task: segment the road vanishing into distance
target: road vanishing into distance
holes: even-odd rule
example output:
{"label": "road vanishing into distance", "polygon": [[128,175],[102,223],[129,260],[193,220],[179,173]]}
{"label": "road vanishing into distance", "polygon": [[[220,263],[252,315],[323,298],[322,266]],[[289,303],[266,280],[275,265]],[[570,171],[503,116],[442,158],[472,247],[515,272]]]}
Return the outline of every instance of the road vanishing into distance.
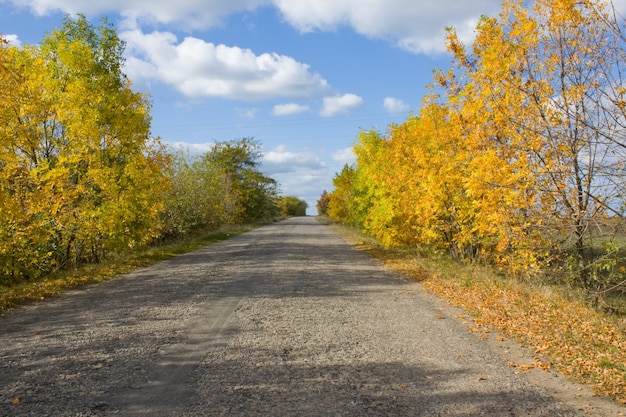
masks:
{"label": "road vanishing into distance", "polygon": [[68,292],[61,296],[19,308],[0,317],[0,416],[520,416],[554,416],[619,415],[621,408],[596,397],[585,396],[586,390],[571,384],[555,373],[536,370],[522,373],[508,363],[532,361],[532,357],[512,341],[501,341],[495,333],[472,332],[472,320],[426,291],[420,284],[391,274],[313,217],[301,217],[279,222],[134,272],[105,283]]}

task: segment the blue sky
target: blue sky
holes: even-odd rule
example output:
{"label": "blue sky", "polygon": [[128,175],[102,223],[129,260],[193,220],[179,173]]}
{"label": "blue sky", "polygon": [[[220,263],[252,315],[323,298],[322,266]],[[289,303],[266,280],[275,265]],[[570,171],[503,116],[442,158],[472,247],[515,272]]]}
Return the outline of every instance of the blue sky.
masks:
{"label": "blue sky", "polygon": [[443,39],[445,26],[454,26],[467,43],[471,42],[474,26],[481,14],[495,15],[501,6],[499,0],[258,0],[0,0],[0,33],[16,44],[37,44],[46,33],[59,26],[65,13],[84,13],[95,26],[106,16],[126,43],[127,72],[135,90],[149,93],[153,107],[152,133],[168,145],[187,147],[193,151],[204,152],[214,142],[254,136],[263,146],[263,170],[278,181],[283,195],[293,195],[308,202],[310,214],[316,214],[315,203],[324,190],[332,191],[332,177],[346,164],[354,161],[350,150],[360,131],[374,128],[384,133],[389,123],[399,123],[418,110],[435,67],[449,67],[450,57],[445,53]]}

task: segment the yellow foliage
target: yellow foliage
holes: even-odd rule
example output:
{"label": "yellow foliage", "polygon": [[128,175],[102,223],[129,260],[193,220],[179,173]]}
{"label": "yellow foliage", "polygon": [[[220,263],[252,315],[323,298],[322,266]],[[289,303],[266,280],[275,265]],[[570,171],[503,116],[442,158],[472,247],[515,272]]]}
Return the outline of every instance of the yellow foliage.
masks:
{"label": "yellow foliage", "polygon": [[530,7],[522,0],[505,0],[500,15],[480,19],[471,49],[466,48],[451,27],[447,32],[446,43],[454,58],[450,71],[436,71],[433,91],[425,100],[421,110],[401,124],[390,126],[385,138],[376,132],[362,132],[354,148],[357,160],[348,180],[338,177],[331,211],[338,220],[357,225],[387,245],[414,245],[425,249],[448,251],[458,258],[487,260],[513,273],[528,273],[551,264],[559,254],[575,252],[583,285],[592,285],[585,276],[585,242],[589,240],[590,225],[609,214],[621,215],[626,187],[620,176],[626,154],[623,94],[625,38],[601,1],[538,0]]}
{"label": "yellow foliage", "polygon": [[[53,31],[39,46],[13,47],[3,43],[0,48],[0,77],[4,87],[0,98],[0,279],[4,281],[39,275],[84,261],[97,260],[108,253],[151,241],[158,232],[159,213],[162,208],[161,194],[168,184],[162,172],[166,162],[157,142],[149,138],[150,117],[145,97],[132,91],[120,70],[121,42],[105,24],[98,35],[82,16],[75,21],[66,20],[64,30]],[[107,52],[111,62],[100,61],[100,52]],[[98,51],[97,48],[111,48],[111,51]],[[94,46],[92,35],[99,39]]]}

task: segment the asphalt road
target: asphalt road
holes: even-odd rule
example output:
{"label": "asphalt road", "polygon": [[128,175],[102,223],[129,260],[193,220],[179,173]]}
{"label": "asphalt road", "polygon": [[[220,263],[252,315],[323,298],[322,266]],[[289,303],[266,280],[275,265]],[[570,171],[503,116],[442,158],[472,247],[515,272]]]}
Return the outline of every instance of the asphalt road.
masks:
{"label": "asphalt road", "polygon": [[500,344],[468,330],[472,325],[459,312],[425,291],[418,283],[405,281],[387,272],[314,218],[306,217],[276,223],[129,274],[104,284],[73,291],[56,298],[17,309],[0,318],[0,416],[213,416],[324,416],[440,415],[445,416],[546,416],[617,415],[619,408],[584,407],[567,399],[563,389],[574,390],[555,375],[544,378],[554,382],[541,385],[506,364],[513,354],[518,362],[527,359],[511,344]]}

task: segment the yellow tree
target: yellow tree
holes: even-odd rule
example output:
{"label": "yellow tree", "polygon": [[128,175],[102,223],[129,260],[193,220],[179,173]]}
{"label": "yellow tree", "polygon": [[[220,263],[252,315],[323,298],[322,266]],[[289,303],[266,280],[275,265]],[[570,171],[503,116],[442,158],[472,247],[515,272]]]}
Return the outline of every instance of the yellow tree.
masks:
{"label": "yellow tree", "polygon": [[[606,60],[615,45],[597,13],[604,5],[597,1],[551,0],[537,0],[531,9],[525,7],[524,1],[504,1],[502,12],[498,18],[483,18],[478,27],[472,55],[467,55],[452,32],[450,47],[455,52],[458,63],[465,68],[469,82],[464,88],[466,117],[486,114],[469,142],[488,157],[492,154],[498,157],[487,163],[479,158],[477,166],[492,166],[508,174],[495,183],[516,209],[511,218],[509,243],[519,246],[521,242],[530,243],[527,253],[534,252],[540,256],[545,240],[539,239],[538,230],[568,248],[573,248],[575,264],[584,285],[591,285],[586,250],[593,224],[601,220],[621,192],[611,185],[620,169],[624,152],[610,142],[616,129],[608,120],[602,98],[609,87],[603,69],[607,68]],[[477,178],[474,189],[483,194],[485,180],[491,178],[484,170]]]}
{"label": "yellow tree", "polygon": [[402,124],[390,126],[389,137],[381,151],[370,154],[372,168],[370,178],[376,178],[373,188],[377,190],[373,204],[375,210],[372,215],[379,225],[376,235],[388,244],[416,245],[437,250],[445,250],[456,256],[462,257],[466,242],[460,242],[459,233],[468,217],[464,215],[465,197],[460,180],[464,174],[463,146],[453,128],[447,107],[440,105],[430,98],[417,116],[411,116]]}
{"label": "yellow tree", "polygon": [[333,184],[335,188],[328,196],[328,207],[327,214],[333,221],[357,227],[362,227],[363,223],[363,218],[358,203],[359,188],[358,187],[358,170],[356,166],[345,164],[341,172],[337,173],[333,179]]}
{"label": "yellow tree", "polygon": [[[467,171],[463,181],[467,196],[471,199],[474,219],[471,230],[463,231],[466,238],[479,240],[482,256],[503,266],[516,270],[540,267],[538,261],[545,258],[545,242],[539,226],[543,221],[541,202],[538,196],[541,178],[536,175],[542,169],[535,169],[529,159],[528,151],[535,145],[534,135],[521,129],[521,124],[533,119],[529,115],[527,98],[518,86],[522,84],[518,61],[523,54],[522,49],[532,42],[532,27],[520,32],[516,28],[507,33],[501,22],[494,18],[483,17],[477,28],[477,35],[473,47],[474,54],[468,55],[452,29],[448,34],[448,46],[455,56],[455,64],[463,76],[455,78],[454,72],[439,76],[440,83],[448,89],[448,106],[454,107],[459,121],[463,126],[463,141],[468,153]],[[510,35],[517,33],[523,38],[512,41]]]}
{"label": "yellow tree", "polygon": [[38,47],[6,48],[16,87],[11,93],[13,99],[0,102],[6,121],[0,128],[0,143],[3,160],[2,185],[5,193],[13,197],[12,210],[2,210],[1,229],[10,231],[18,237],[1,249],[4,256],[20,257],[19,267],[7,267],[8,274],[23,275],[38,274],[84,261],[96,261],[109,252],[143,244],[154,238],[159,232],[158,214],[162,208],[161,192],[168,185],[162,170],[166,163],[157,140],[150,139],[149,130],[150,124],[149,105],[143,96],[132,91],[129,83],[121,71],[123,46],[112,27],[105,23],[97,30],[81,16],[76,20],[66,19],[62,29],[53,31]]}
{"label": "yellow tree", "polygon": [[393,175],[393,169],[388,158],[389,154],[389,140],[374,130],[361,132],[353,150],[356,156],[357,174],[355,184],[355,201],[361,225],[364,231],[378,238],[385,244],[393,244],[397,230],[402,226],[402,221],[397,210],[396,197],[395,193],[387,186],[389,177]]}

